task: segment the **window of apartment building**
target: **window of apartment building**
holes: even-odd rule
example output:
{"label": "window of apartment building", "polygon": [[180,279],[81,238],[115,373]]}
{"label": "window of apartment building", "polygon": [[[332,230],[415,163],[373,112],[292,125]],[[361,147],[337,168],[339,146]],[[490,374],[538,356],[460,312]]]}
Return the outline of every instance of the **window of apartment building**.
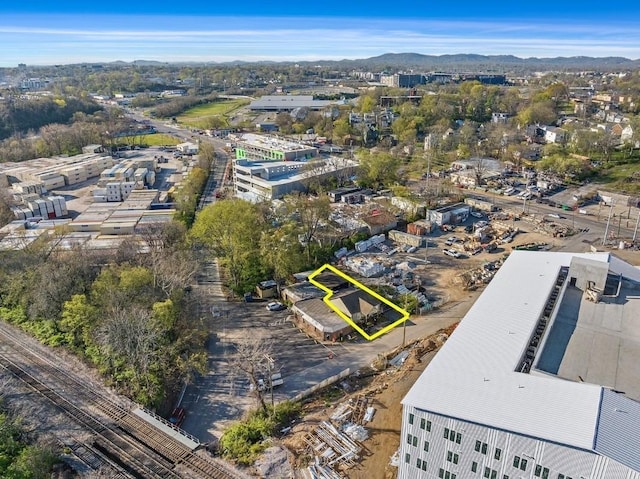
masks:
{"label": "window of apartment building", "polygon": [[412,441],[413,439],[412,445],[415,447],[417,447],[418,443],[418,438],[417,436],[413,436]]}
{"label": "window of apartment building", "polygon": [[422,461],[422,465],[421,469],[424,471],[428,470],[427,469],[427,461],[425,460]]}
{"label": "window of apartment building", "polygon": [[495,460],[500,460],[501,456],[501,452],[502,452],[500,448],[496,448],[495,451],[494,456]]}
{"label": "window of apartment building", "polygon": [[542,479],[548,479],[549,475],[549,469],[545,467],[544,467],[542,471]]}
{"label": "window of apartment building", "polygon": [[491,476],[490,479],[496,479],[497,477],[497,472],[496,470],[492,470],[491,472]]}
{"label": "window of apartment building", "polygon": [[431,431],[431,425],[432,427],[431,421],[426,420],[425,418],[421,418],[420,423],[420,428],[429,432]]}
{"label": "window of apartment building", "polygon": [[409,424],[412,425],[413,425],[414,421],[414,414],[411,414],[410,412],[409,417]]}
{"label": "window of apartment building", "polygon": [[475,447],[475,451],[477,452],[481,452],[481,453],[486,455],[488,446],[487,443],[484,443],[480,441],[476,440]]}
{"label": "window of apartment building", "polygon": [[509,476],[506,474],[504,474],[503,477],[503,479],[509,479]]}
{"label": "window of apartment building", "polygon": [[440,468],[438,473],[438,477],[440,478],[444,478],[444,469]]}
{"label": "window of apartment building", "polygon": [[407,434],[407,442],[410,446],[412,442],[412,436],[411,434]]}
{"label": "window of apartment building", "polygon": [[491,470],[489,467],[485,467],[483,477],[487,479],[489,479],[490,478]]}
{"label": "window of apartment building", "polygon": [[419,470],[421,468],[422,464],[422,460],[419,458],[417,458],[416,462],[416,466]]}
{"label": "window of apartment building", "polygon": [[448,451],[447,454],[447,461],[449,462],[453,462],[454,464],[458,464],[459,460],[459,456],[458,454],[453,452],[454,451]]}
{"label": "window of apartment building", "polygon": [[444,429],[444,433],[443,437],[446,439],[450,438],[449,437],[449,433],[451,431],[447,428]]}
{"label": "window of apartment building", "polygon": [[456,436],[456,435],[455,431],[451,430],[450,432],[449,439],[450,441],[454,441]]}
{"label": "window of apartment building", "polygon": [[409,453],[406,453],[405,456],[405,461],[406,463],[410,463],[411,458]]}
{"label": "window of apartment building", "polygon": [[514,456],[513,465],[514,468],[518,468],[520,464],[520,457],[518,456]]}
{"label": "window of apartment building", "polygon": [[417,446],[418,441],[418,437],[410,434],[408,434],[407,437],[407,443],[410,445]]}
{"label": "window of apartment building", "polygon": [[523,458],[522,458],[520,462],[520,468],[522,471],[526,471],[527,464],[527,460]]}
{"label": "window of apartment building", "polygon": [[[543,473],[543,468],[541,465],[536,465],[534,471],[534,476],[537,477],[541,477]],[[547,479],[548,477],[548,468],[544,468],[546,471]]]}
{"label": "window of apartment building", "polygon": [[474,461],[473,463],[472,461],[471,467],[471,471],[475,473],[477,472],[478,463]]}
{"label": "window of apartment building", "polygon": [[428,452],[429,450],[429,443],[428,441],[424,441],[424,446],[423,448],[425,452]]}
{"label": "window of apartment building", "polygon": [[461,433],[456,433],[456,437],[455,441],[457,444],[461,444]]}

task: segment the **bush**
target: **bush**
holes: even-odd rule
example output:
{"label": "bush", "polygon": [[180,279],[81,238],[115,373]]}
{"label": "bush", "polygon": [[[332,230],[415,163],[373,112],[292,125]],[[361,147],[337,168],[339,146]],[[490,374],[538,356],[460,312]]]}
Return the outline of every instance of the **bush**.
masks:
{"label": "bush", "polygon": [[233,425],[227,429],[220,440],[220,448],[224,457],[233,460],[242,465],[249,465],[254,463],[257,458],[269,445],[269,439],[283,427],[289,425],[299,414],[301,409],[300,404],[288,401],[276,405],[273,409],[269,407],[265,410],[256,410],[250,413],[247,418]]}

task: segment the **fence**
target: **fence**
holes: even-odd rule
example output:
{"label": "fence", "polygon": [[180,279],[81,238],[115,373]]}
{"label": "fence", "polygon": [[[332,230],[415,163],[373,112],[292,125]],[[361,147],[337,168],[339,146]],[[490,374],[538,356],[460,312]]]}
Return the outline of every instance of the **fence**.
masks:
{"label": "fence", "polygon": [[301,392],[289,400],[296,402],[301,400],[306,397],[311,395],[317,391],[338,381],[350,375],[352,372],[350,368],[348,368],[335,375],[325,379],[317,384]]}

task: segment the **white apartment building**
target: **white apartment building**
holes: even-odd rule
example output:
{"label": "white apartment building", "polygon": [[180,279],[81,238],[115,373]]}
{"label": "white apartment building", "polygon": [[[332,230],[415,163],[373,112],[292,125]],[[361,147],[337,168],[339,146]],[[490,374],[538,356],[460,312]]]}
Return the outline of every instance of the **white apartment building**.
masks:
{"label": "white apartment building", "polygon": [[608,253],[525,252],[514,251],[403,400],[403,414],[398,477],[402,479],[434,478],[447,479],[479,478],[486,479],[640,479],[640,303],[640,270]]}

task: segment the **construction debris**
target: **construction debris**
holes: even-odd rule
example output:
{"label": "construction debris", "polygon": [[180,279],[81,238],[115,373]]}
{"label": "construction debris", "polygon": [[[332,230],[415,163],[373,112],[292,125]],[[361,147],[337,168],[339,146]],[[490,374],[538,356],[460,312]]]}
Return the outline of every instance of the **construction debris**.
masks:
{"label": "construction debris", "polygon": [[343,427],[343,431],[352,439],[356,441],[361,442],[365,441],[369,436],[368,431],[362,426],[358,424],[346,423]]}
{"label": "construction debris", "polygon": [[334,425],[327,421],[322,421],[315,430],[308,434],[305,441],[309,447],[313,450],[314,454],[320,461],[320,463],[329,466],[337,466],[350,467],[354,466],[359,454],[361,450],[360,446],[352,440],[349,436],[337,429]]}

